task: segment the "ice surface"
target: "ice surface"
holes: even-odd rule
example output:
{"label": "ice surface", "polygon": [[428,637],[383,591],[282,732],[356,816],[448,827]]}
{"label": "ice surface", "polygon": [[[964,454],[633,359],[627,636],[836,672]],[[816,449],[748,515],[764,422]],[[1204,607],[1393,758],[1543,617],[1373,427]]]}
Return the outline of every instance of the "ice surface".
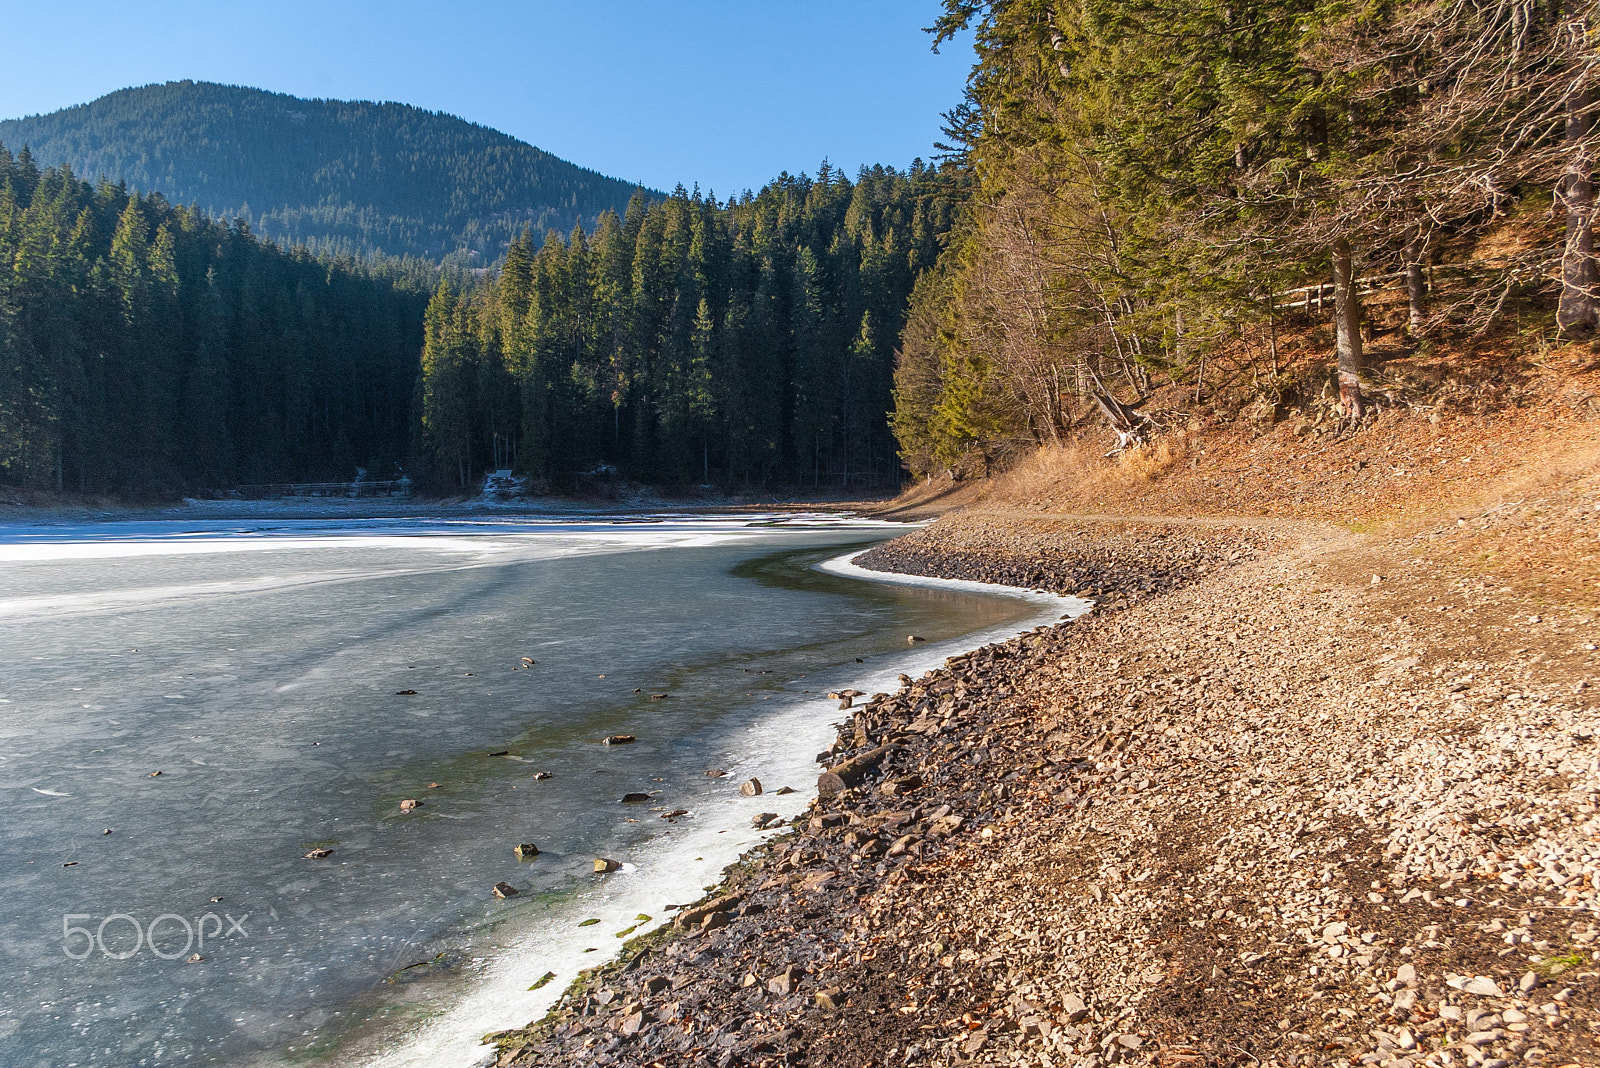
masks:
{"label": "ice surface", "polygon": [[[535,1017],[577,971],[615,951],[633,918],[691,898],[753,840],[749,813],[803,805],[838,711],[819,694],[843,685],[890,689],[894,675],[1059,613],[1061,607],[948,589],[856,581],[808,568],[896,528],[825,520],[658,516],[647,522],[518,520],[139,524],[0,530],[0,941],[8,950],[8,982],[0,986],[0,1064],[280,1063],[334,1047],[337,1062],[469,1064],[481,1056],[478,1035]],[[199,964],[129,950],[158,916],[164,954],[184,945],[184,924],[209,931]],[[741,798],[736,783],[751,773],[798,794]],[[621,872],[596,878],[589,860],[602,854],[629,862]],[[520,864],[510,847],[531,839],[542,854]],[[73,926],[102,936],[85,960]],[[487,893],[501,879],[524,891],[507,902]],[[634,746],[598,746],[612,732],[638,735]],[[648,806],[617,803],[633,789],[657,795]],[[668,806],[693,813],[672,825],[656,817]],[[551,969],[559,978],[536,993],[525,988]],[[933,639],[907,652],[907,632]]]}

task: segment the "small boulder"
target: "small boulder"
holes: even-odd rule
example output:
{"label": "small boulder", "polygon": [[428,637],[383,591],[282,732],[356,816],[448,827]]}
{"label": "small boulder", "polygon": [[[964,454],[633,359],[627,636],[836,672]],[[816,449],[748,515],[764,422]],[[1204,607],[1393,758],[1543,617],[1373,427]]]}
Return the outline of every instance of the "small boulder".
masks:
{"label": "small boulder", "polygon": [[841,988],[836,986],[829,986],[818,992],[815,996],[815,1004],[819,1009],[828,1010],[835,1010],[841,1007],[845,1000]]}
{"label": "small boulder", "polygon": [[324,859],[332,855],[332,851],[325,848],[316,848],[304,855],[304,859]]}
{"label": "small boulder", "polygon": [[410,811],[419,807],[421,802],[416,799],[405,799],[399,802],[399,807],[401,811]]}
{"label": "small boulder", "polygon": [[717,778],[726,776],[728,773],[724,770],[719,768],[708,770],[703,774],[707,777]]}
{"label": "small boulder", "polygon": [[927,641],[924,637],[917,635],[910,635],[907,640],[909,644],[915,644]]}
{"label": "small boulder", "polygon": [[777,813],[757,813],[752,819],[752,826],[763,830],[767,825],[768,821],[778,819]]}
{"label": "small boulder", "polygon": [[798,968],[791,966],[769,980],[766,988],[772,993],[784,996],[791,994],[797,988],[804,973]]}
{"label": "small boulder", "polygon": [[627,734],[614,734],[603,739],[603,744],[608,745],[616,745],[629,744],[636,741],[636,736]]}
{"label": "small boulder", "polygon": [[537,781],[540,780],[547,780],[551,778],[551,773],[543,771],[533,773],[532,779]]}
{"label": "small boulder", "polygon": [[508,883],[504,882],[499,882],[494,885],[492,891],[495,897],[503,899],[518,896],[520,892],[514,887]]}
{"label": "small boulder", "polygon": [[763,789],[759,779],[753,777],[740,785],[740,793],[745,796],[758,796],[762,794]]}
{"label": "small boulder", "polygon": [[595,858],[593,862],[595,873],[608,873],[616,871],[622,867],[621,863],[615,860],[607,858]]}
{"label": "small boulder", "polygon": [[623,795],[620,801],[625,804],[634,804],[646,802],[651,799],[651,795],[644,792],[630,792]]}
{"label": "small boulder", "polygon": [[408,696],[417,695],[418,691],[411,689],[405,689],[400,691],[396,691],[394,695],[401,696]]}
{"label": "small boulder", "polygon": [[881,792],[888,796],[901,796],[921,788],[924,784],[920,776],[913,774],[885,781],[880,788]]}
{"label": "small boulder", "polygon": [[520,859],[531,859],[539,855],[539,850],[536,844],[532,843],[522,843],[514,846],[514,854]]}

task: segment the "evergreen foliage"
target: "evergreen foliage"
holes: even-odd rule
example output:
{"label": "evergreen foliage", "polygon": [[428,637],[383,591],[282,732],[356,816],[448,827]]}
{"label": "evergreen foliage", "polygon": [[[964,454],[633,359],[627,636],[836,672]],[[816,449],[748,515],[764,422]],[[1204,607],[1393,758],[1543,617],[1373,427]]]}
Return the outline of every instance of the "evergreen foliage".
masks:
{"label": "evergreen foliage", "polygon": [[29,147],[39,165],[67,165],[83,176],[107,176],[141,189],[160,189],[175,202],[194,203],[215,218],[245,218],[259,236],[329,255],[412,257],[482,267],[498,260],[510,239],[524,228],[565,230],[581,221],[590,226],[607,209],[622,211],[634,187],[577,166],[502,133],[453,117],[400,104],[306,99],[249,88],[185,81],[120,90],[90,103],[43,115],[0,122],[0,143]]}
{"label": "evergreen foliage", "polygon": [[195,207],[174,207],[159,193],[140,195],[104,180],[93,186],[62,166],[41,171],[26,148],[14,155],[0,145],[0,483],[144,496],[242,483],[352,478],[358,465],[384,477],[406,458],[423,311],[437,271],[322,260],[257,239],[243,221],[224,225]]}
{"label": "evergreen foliage", "polygon": [[[1310,0],[945,0],[932,32],[938,45],[971,28],[977,53],[965,101],[946,118],[951,158],[976,187],[959,235],[913,298],[897,381],[896,434],[915,473],[985,466],[1010,452],[1056,439],[1105,392],[1146,395],[1153,377],[1192,378],[1206,355],[1272,315],[1274,292],[1332,279],[1340,409],[1354,422],[1364,411],[1359,275],[1405,275],[1411,339],[1433,331],[1487,332],[1513,292],[1542,293],[1555,312],[1548,325],[1574,339],[1600,328],[1600,276],[1592,231],[1600,68],[1593,3],[1558,0],[1404,0],[1368,5]],[[1479,288],[1436,309],[1429,302],[1426,267],[1524,205],[1552,202],[1567,226],[1563,240],[1533,240],[1509,260],[1458,265]]]}
{"label": "evergreen foliage", "polygon": [[904,173],[880,167],[862,170],[854,182],[825,163],[815,179],[783,175],[758,192],[725,202],[680,188],[660,202],[636,193],[622,214],[606,212],[592,231],[548,232],[539,243],[526,231],[511,245],[499,275],[468,291],[442,283],[428,308],[422,384],[422,444],[437,482],[465,487],[488,466],[506,464],[564,490],[602,463],[650,483],[863,485],[898,482],[899,462],[887,424],[896,348],[912,286],[937,257],[958,210],[965,183],[953,169],[926,169],[920,162]]}

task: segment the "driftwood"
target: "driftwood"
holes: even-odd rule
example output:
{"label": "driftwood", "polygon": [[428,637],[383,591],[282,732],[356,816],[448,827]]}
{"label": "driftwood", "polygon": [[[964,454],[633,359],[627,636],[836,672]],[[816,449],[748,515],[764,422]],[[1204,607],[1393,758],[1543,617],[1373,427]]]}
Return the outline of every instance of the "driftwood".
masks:
{"label": "driftwood", "polygon": [[818,779],[818,796],[827,801],[857,784],[880,763],[888,752],[896,746],[883,745],[849,759],[824,772]]}
{"label": "driftwood", "polygon": [[1148,440],[1147,431],[1150,421],[1148,417],[1137,411],[1134,406],[1124,404],[1102,389],[1095,389],[1092,394],[1102,414],[1118,436],[1119,443],[1108,455],[1143,444]]}
{"label": "driftwood", "polygon": [[726,895],[687,909],[679,914],[674,921],[674,926],[681,928],[692,927],[714,912],[729,912],[740,903],[741,899],[737,894]]}

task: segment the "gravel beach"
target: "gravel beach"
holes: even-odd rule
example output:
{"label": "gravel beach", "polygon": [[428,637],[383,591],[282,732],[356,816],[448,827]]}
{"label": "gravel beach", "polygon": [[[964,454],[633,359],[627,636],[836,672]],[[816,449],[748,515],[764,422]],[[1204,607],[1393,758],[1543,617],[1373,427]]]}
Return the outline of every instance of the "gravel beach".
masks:
{"label": "gravel beach", "polygon": [[497,1036],[500,1065],[899,1064],[1482,1065],[1597,1063],[1597,898],[1600,894],[1600,719],[1594,707],[1595,613],[1570,599],[1566,607],[1462,563],[1466,551],[1507,523],[1524,539],[1593,540],[1599,519],[1582,485],[1561,499],[1377,541],[1315,524],[957,515],[862,555],[861,566],[1035,587],[1096,598],[1092,614],[977,650],[844,712],[820,796],[792,832],[733,870],[717,892],[575,984],[545,1021]]}

